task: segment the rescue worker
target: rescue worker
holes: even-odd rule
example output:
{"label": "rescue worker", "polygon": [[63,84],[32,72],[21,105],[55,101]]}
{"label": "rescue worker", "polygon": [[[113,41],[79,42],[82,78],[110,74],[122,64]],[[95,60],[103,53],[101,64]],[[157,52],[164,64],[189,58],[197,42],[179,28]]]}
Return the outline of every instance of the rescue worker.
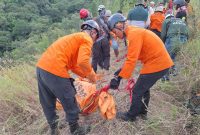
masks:
{"label": "rescue worker", "polygon": [[86,9],[82,8],[79,13],[80,19],[82,19],[84,21],[91,20],[92,18],[89,11]]}
{"label": "rescue worker", "polygon": [[109,37],[110,39],[109,31],[106,20],[106,15],[105,17],[106,10],[104,5],[99,5],[98,9],[99,15],[98,17],[94,19],[98,24],[100,27],[100,36],[99,40],[94,43],[92,51],[93,55],[92,56],[92,66],[95,72],[97,72],[97,65],[99,65],[102,69],[109,70],[110,64],[110,50]]}
{"label": "rescue worker", "polygon": [[147,25],[147,28],[149,28],[150,24],[150,16],[154,13],[154,9],[150,6],[148,6],[148,0],[144,0],[145,2],[144,1],[145,8],[148,13],[148,17],[146,25]]}
{"label": "rescue worker", "polygon": [[156,2],[152,1],[150,2],[150,6],[153,10],[154,12],[155,10],[155,3]]}
{"label": "rescue worker", "polygon": [[143,28],[147,28],[149,26],[150,22],[149,13],[149,9],[145,4],[144,0],[137,0],[137,1],[134,8],[129,11],[127,19],[129,24],[130,25],[137,26]]}
{"label": "rescue worker", "polygon": [[173,2],[174,1],[170,0],[169,1],[167,5],[167,14],[173,14]]}
{"label": "rescue worker", "polygon": [[[175,18],[174,15],[170,14],[169,13],[166,17],[165,21],[163,23],[162,27],[161,38],[165,44],[167,50],[171,57],[174,62],[176,57],[176,56],[180,49],[180,47],[186,43],[188,39],[188,27],[186,23],[183,19],[186,16],[179,16],[182,18]],[[171,70],[172,75],[176,76],[174,75],[178,74],[176,72],[176,68],[174,65]],[[165,75],[167,76],[164,76],[163,81],[167,80],[167,81],[169,80],[169,76]]]}
{"label": "rescue worker", "polygon": [[160,37],[162,27],[162,23],[163,23],[165,19],[165,15],[163,13],[163,6],[159,6],[155,8],[155,13],[151,15],[150,20],[151,24],[150,22],[150,30],[154,32],[156,35]]}
{"label": "rescue worker", "polygon": [[112,14],[113,13],[109,10],[106,10],[105,15],[105,19],[104,19],[106,23],[108,20],[108,19]]}
{"label": "rescue worker", "polygon": [[[118,57],[119,53],[119,44],[118,44],[116,36],[111,32],[109,32],[110,36],[109,35],[110,39],[109,37],[111,47],[113,48],[115,56]],[[105,17],[106,24],[109,18],[112,14],[113,13],[109,10],[106,10]]]}
{"label": "rescue worker", "polygon": [[51,130],[51,135],[58,135],[58,117],[55,112],[56,98],[58,98],[62,105],[64,109],[66,116],[66,120],[68,123],[70,128],[70,132],[74,135],[83,135],[90,131],[90,127],[83,127],[79,126],[78,122],[79,116],[78,116],[80,111],[75,98],[76,91],[73,85],[73,79],[69,76],[69,71],[71,71],[79,76],[88,78],[91,82],[95,83],[97,78],[97,77],[90,64],[90,56],[93,42],[95,42],[99,35],[99,27],[97,23],[93,20],[89,20],[84,22],[81,27],[82,32],[71,34],[60,38],[51,45],[48,48],[42,55],[37,64],[37,75],[39,94],[39,98],[46,118]]}
{"label": "rescue worker", "polygon": [[[124,16],[116,13],[110,17],[108,21],[108,25],[111,31],[117,35],[121,39],[126,37],[129,43],[127,52],[127,58],[122,68],[115,73],[115,77],[110,81],[110,89],[116,89],[119,87],[121,79],[129,79],[133,72],[137,61],[140,60],[143,65],[138,79],[133,89],[132,98],[132,102],[130,108],[128,112],[121,112],[117,113],[117,118],[121,119],[125,121],[135,121],[137,116],[144,116],[143,118],[147,116],[147,109],[150,97],[150,88],[162,77],[167,73],[169,69],[173,64],[173,62],[170,57],[161,39],[152,32],[148,30],[141,28],[132,26],[128,26],[125,22],[126,20]],[[142,99],[144,98],[144,105]]]}
{"label": "rescue worker", "polygon": [[185,20],[187,23],[187,9],[185,0],[174,0],[174,3],[176,11],[175,16],[177,18],[181,18],[179,17],[185,16]]}

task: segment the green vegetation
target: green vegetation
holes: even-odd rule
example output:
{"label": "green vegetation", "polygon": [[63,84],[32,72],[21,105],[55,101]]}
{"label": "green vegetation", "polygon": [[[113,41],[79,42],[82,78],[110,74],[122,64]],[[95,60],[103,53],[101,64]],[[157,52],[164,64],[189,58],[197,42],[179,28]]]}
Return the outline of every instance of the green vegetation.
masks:
{"label": "green vegetation", "polygon": [[[111,7],[111,10],[115,12],[119,9],[125,7],[127,2],[126,0],[121,2],[117,0],[109,1],[102,0],[104,1],[76,0],[23,0],[2,0],[0,3],[0,57],[4,56],[4,57],[13,59],[19,61],[30,61],[34,59],[34,55],[39,54],[51,43],[56,39],[61,36],[77,31],[79,31],[79,27],[81,23],[78,13],[81,8],[88,8],[92,12],[93,16],[97,16],[97,7],[100,3],[104,3],[107,5],[117,5]],[[123,4],[120,6],[118,5]]]}

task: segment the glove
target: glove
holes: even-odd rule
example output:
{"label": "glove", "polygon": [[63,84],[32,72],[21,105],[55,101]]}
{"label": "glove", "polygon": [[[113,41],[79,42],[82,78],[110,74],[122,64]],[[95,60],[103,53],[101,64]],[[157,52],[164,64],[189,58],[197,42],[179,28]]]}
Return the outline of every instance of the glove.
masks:
{"label": "glove", "polygon": [[97,74],[93,71],[95,70],[90,71],[92,72],[85,78],[89,79],[90,82],[95,83],[99,80],[100,80],[104,77],[103,76],[102,74]]}
{"label": "glove", "polygon": [[117,76],[115,77],[112,79],[111,78],[110,84],[110,88],[113,89],[118,89],[121,79],[121,77]]}
{"label": "glove", "polygon": [[92,69],[91,73],[85,78],[89,79],[90,82],[95,83],[96,83],[97,79],[96,73],[95,73],[93,69]]}
{"label": "glove", "polygon": [[114,74],[116,76],[118,76],[121,71],[121,68],[117,70]]}

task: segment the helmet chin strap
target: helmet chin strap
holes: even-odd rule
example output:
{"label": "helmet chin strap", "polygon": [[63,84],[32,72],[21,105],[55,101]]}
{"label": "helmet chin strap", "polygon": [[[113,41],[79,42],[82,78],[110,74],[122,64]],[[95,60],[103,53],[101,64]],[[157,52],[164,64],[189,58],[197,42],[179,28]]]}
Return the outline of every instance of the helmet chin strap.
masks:
{"label": "helmet chin strap", "polygon": [[125,23],[123,23],[123,32],[122,30],[124,38],[126,38],[126,35],[124,31],[125,29]]}
{"label": "helmet chin strap", "polygon": [[93,40],[92,31],[91,29],[89,34],[93,41],[95,42],[98,38],[97,36],[95,40],[94,38]]}
{"label": "helmet chin strap", "polygon": [[123,23],[123,27],[121,28],[114,27],[114,28],[119,30],[123,32],[124,32],[125,28],[125,23]]}
{"label": "helmet chin strap", "polygon": [[93,40],[94,40],[92,36],[92,32],[91,29],[89,34],[92,39]]}
{"label": "helmet chin strap", "polygon": [[124,33],[125,27],[125,23],[123,23],[123,31],[124,43],[126,47],[127,45],[127,41],[126,38],[127,40],[126,36],[125,31]]}
{"label": "helmet chin strap", "polygon": [[123,23],[123,25],[122,29],[115,27],[117,29],[123,33],[123,37],[125,45],[126,46],[127,46],[126,35],[124,31],[125,29],[125,23]]}
{"label": "helmet chin strap", "polygon": [[126,34],[124,33],[123,32],[124,38],[124,43],[126,47],[127,45]]}

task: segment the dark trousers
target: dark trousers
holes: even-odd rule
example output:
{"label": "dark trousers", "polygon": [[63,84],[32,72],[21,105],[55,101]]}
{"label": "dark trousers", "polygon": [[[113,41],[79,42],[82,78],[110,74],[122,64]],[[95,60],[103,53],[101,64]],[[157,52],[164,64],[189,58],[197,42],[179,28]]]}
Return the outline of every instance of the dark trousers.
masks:
{"label": "dark trousers", "polygon": [[98,65],[102,68],[108,70],[109,70],[110,64],[110,48],[109,41],[107,37],[103,37],[102,39],[94,43],[92,50],[92,66],[95,72],[97,71],[97,65]]}
{"label": "dark trousers", "polygon": [[[146,114],[147,112],[147,108],[149,103],[150,97],[150,88],[161,78],[167,73],[169,69],[166,69],[159,72],[147,74],[141,74],[138,79],[133,89],[132,101],[131,106],[128,112],[128,113],[131,117],[135,117],[139,115],[140,114]],[[141,100],[144,99],[144,102]]]}
{"label": "dark trousers", "polygon": [[186,43],[188,39],[186,35],[178,35],[178,37],[174,36],[175,37],[166,37],[165,44],[165,46],[172,60],[174,61],[182,46],[186,44],[184,43]]}
{"label": "dark trousers", "polygon": [[76,92],[74,87],[73,87],[71,79],[67,78],[62,78],[58,76],[52,74],[46,71],[39,68],[37,68],[36,73],[37,71],[37,75],[39,94],[39,99],[41,104],[46,118],[50,126],[51,127],[55,122],[58,117],[57,117],[55,109],[56,109],[56,99],[57,97],[60,101],[63,107],[66,114],[66,119],[69,123],[72,122],[72,123],[77,121],[79,117],[78,116],[78,115],[80,111],[76,101],[75,96]]}

